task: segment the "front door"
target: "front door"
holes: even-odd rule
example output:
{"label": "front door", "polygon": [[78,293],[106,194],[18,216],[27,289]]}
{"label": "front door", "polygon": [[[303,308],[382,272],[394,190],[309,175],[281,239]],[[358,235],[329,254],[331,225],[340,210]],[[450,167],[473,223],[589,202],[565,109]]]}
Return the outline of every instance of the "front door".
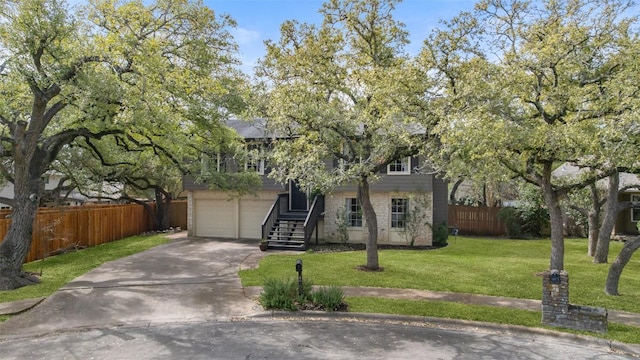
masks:
{"label": "front door", "polygon": [[308,200],[306,192],[302,189],[293,181],[289,181],[289,197],[290,201],[289,206],[290,211],[308,211]]}

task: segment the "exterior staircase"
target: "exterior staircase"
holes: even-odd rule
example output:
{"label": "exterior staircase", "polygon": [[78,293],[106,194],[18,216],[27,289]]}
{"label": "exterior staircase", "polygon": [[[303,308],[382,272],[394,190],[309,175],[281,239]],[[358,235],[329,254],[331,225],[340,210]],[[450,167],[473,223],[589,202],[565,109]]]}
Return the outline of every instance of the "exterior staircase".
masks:
{"label": "exterior staircase", "polygon": [[267,249],[297,250],[304,251],[310,243],[312,236],[315,232],[317,244],[318,238],[318,222],[324,211],[324,197],[320,195],[315,197],[309,211],[291,211],[288,207],[288,200],[289,194],[279,194],[262,224],[262,238],[267,244]]}
{"label": "exterior staircase", "polygon": [[308,214],[308,212],[290,212],[286,213],[280,214],[274,223],[267,237],[268,248],[272,249],[295,250],[305,250],[305,233],[304,224]]}

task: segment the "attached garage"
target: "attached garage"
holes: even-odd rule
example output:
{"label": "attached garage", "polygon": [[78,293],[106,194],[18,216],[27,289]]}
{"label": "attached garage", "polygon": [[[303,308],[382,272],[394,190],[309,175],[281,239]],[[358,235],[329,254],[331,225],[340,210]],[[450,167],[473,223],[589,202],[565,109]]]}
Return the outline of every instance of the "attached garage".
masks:
{"label": "attached garage", "polygon": [[275,195],[273,199],[241,199],[239,203],[240,204],[239,221],[240,219],[239,230],[240,238],[255,239],[261,239],[261,224],[275,200]]}
{"label": "attached garage", "polygon": [[211,236],[229,238],[235,238],[235,215],[237,212],[235,209],[236,205],[236,201],[199,199],[194,201],[194,208],[195,236]]}
{"label": "attached garage", "polygon": [[254,196],[230,199],[228,193],[209,191],[193,191],[189,197],[189,219],[191,223],[189,227],[192,236],[207,237],[232,238],[261,239],[261,224],[276,198],[278,192],[261,192]]}

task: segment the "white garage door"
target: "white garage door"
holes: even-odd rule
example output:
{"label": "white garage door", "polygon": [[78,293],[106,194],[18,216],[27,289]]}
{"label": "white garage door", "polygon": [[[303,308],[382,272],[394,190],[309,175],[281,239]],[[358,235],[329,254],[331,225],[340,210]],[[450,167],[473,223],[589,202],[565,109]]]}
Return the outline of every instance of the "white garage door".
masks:
{"label": "white garage door", "polygon": [[204,200],[197,199],[194,205],[195,209],[194,213],[195,217],[195,236],[202,236],[219,237],[230,238],[235,237],[234,231],[235,227],[234,216],[234,202],[223,200]]}
{"label": "white garage door", "polygon": [[261,225],[264,219],[273,203],[272,199],[268,200],[252,199],[242,199],[240,202],[240,221],[239,232],[241,238],[254,239],[261,239]]}

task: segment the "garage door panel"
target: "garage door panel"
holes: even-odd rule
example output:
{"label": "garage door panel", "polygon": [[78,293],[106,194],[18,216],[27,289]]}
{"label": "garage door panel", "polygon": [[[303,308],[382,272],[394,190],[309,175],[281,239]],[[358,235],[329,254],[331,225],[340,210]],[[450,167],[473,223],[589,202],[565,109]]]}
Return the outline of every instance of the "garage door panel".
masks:
{"label": "garage door panel", "polygon": [[254,239],[261,239],[261,224],[273,204],[273,200],[251,199],[244,199],[240,201],[240,221],[239,232],[241,238]]}
{"label": "garage door panel", "polygon": [[233,201],[219,200],[213,200],[203,199],[201,200],[195,200],[195,232],[196,236],[226,237],[231,238],[235,236],[234,207]]}

